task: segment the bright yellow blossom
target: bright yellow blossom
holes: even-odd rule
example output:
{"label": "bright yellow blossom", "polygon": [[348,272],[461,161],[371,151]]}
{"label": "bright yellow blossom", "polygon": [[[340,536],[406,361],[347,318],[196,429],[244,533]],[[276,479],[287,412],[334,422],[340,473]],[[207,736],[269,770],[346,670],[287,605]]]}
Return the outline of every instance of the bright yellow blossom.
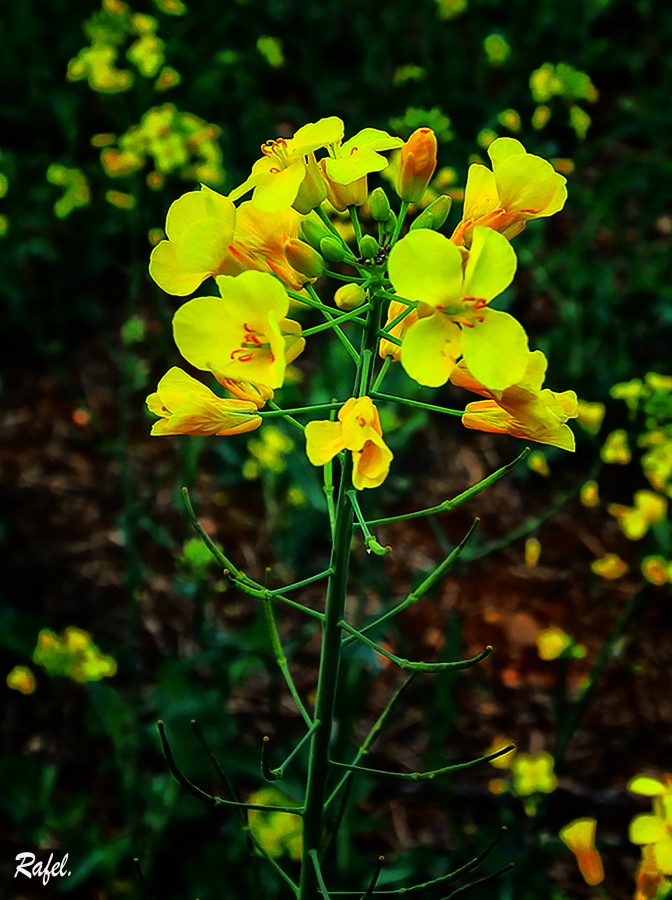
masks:
{"label": "bright yellow blossom", "polygon": [[604,871],[601,857],[595,846],[596,819],[592,818],[581,818],[573,821],[562,828],[559,834],[561,839],[576,857],[579,868],[586,884],[593,886],[601,883],[604,879]]}
{"label": "bright yellow blossom", "polygon": [[216,281],[221,297],[200,297],[189,301],[179,308],[172,321],[175,341],[184,358],[198,369],[212,372],[219,381],[229,378],[251,382],[274,389],[283,385],[286,365],[301,353],[305,345],[299,323],[285,317],[289,308],[289,300],[280,282],[269,274],[255,271],[246,271],[237,276],[217,276]]}
{"label": "bright yellow blossom", "polygon": [[528,153],[517,139],[504,137],[494,140],[487,149],[493,166],[492,171],[482,164],[471,164],[466,183],[463,217],[450,239],[458,245],[471,243],[475,226],[482,225],[500,232],[510,239],[523,230],[528,220],[552,215],[563,208],[567,196],[566,179],[554,170],[551,164],[540,157]]}
{"label": "bright yellow blossom", "polygon": [[353,485],[358,490],[377,487],[384,481],[388,473],[393,455],[383,440],[379,414],[371,399],[366,397],[350,398],[339,411],[337,422],[327,421],[315,421],[308,423],[305,430],[307,455],[312,465],[323,466],[344,449],[353,453]]}
{"label": "bright yellow blossom", "polygon": [[476,380],[491,389],[502,390],[519,381],[524,375],[529,355],[527,337],[523,328],[510,314],[487,307],[490,301],[509,286],[516,270],[516,256],[508,240],[490,229],[478,227],[474,231],[473,245],[463,271],[463,253],[444,236],[428,229],[418,229],[410,232],[393,247],[389,260],[389,277],[397,293],[406,299],[422,303],[430,308],[430,315],[423,316],[406,328],[401,353],[401,362],[407,373],[421,384],[431,387],[442,385],[448,380],[461,355]]}
{"label": "bright yellow blossom", "polygon": [[261,425],[262,420],[257,411],[257,406],[251,401],[235,399],[223,399],[217,396],[205,386],[178,367],[172,367],[160,381],[156,392],[148,396],[146,402],[150,411],[160,418],[152,427],[151,435],[197,434],[202,435],[229,435],[252,431]]}
{"label": "bright yellow blossom", "polygon": [[590,434],[595,435],[599,432],[605,413],[605,407],[603,403],[599,402],[591,402],[579,399],[578,404],[578,423]]}
{"label": "bright yellow blossom", "polygon": [[261,148],[264,155],[253,165],[251,175],[239,186],[229,193],[229,199],[235,200],[254,190],[252,201],[256,206],[270,212],[278,211],[296,204],[299,197],[298,209],[304,213],[321,202],[302,204],[299,196],[302,188],[309,195],[316,191],[324,197],[325,191],[320,192],[321,175],[315,159],[315,151],[340,142],[344,133],[344,123],[340,118],[332,116],[303,126],[289,139],[280,138],[266,142]]}
{"label": "bright yellow blossom", "polygon": [[379,129],[369,127],[363,129],[342,144],[340,140],[326,147],[330,155],[319,161],[326,186],[328,201],[339,211],[344,211],[349,205],[362,205],[368,197],[367,175],[374,172],[380,172],[389,164],[381,152],[401,147],[404,143],[401,138],[391,136],[386,132]]}
{"label": "bright yellow blossom", "polygon": [[617,429],[608,435],[601,449],[600,454],[602,461],[606,463],[626,465],[631,461],[631,453],[628,444],[627,433],[622,429]]}
{"label": "bright yellow blossom", "polygon": [[651,798],[652,802],[652,813],[636,815],[632,820],[629,829],[629,838],[632,843],[643,846],[643,850],[648,848],[647,864],[651,874],[656,871],[661,875],[672,876],[672,775],[664,775],[660,778],[638,774],[628,784],[628,788],[632,793]]}
{"label": "bright yellow blossom", "polygon": [[577,401],[574,391],[558,393],[542,387],[547,366],[547,361],[543,353],[537,350],[528,354],[527,366],[523,378],[517,383],[501,391],[490,390],[476,380],[463,362],[458,365],[451,375],[451,383],[490,398],[486,400],[469,403],[465,409],[462,421],[465,427],[493,433],[507,434],[572,451],[575,447],[574,436],[566,422],[577,415]]}

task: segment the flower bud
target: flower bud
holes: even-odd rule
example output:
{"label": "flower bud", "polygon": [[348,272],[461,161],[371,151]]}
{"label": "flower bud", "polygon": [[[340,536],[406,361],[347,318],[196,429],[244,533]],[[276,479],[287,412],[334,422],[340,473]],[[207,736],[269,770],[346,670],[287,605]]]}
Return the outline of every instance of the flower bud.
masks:
{"label": "flower bud", "polygon": [[445,222],[451,207],[452,202],[451,198],[445,195],[441,195],[434,199],[410,225],[410,230],[421,228],[439,230]]}
{"label": "flower bud", "polygon": [[385,222],[389,219],[391,212],[389,201],[387,196],[382,187],[377,187],[371,192],[369,200],[371,215],[374,220],[381,223]]}
{"label": "flower bud", "polygon": [[383,232],[386,237],[391,236],[394,232],[396,228],[397,224],[397,216],[395,212],[391,210],[390,216],[384,224],[383,222]]}
{"label": "flower bud", "polygon": [[401,199],[410,203],[418,202],[421,198],[434,173],[437,162],[437,141],[434,132],[429,128],[418,128],[409,138],[402,148],[400,156],[396,190]]}
{"label": "flower bud", "polygon": [[296,238],[286,238],[283,244],[283,248],[286,259],[293,268],[310,279],[314,279],[320,276],[324,270],[324,261],[321,255],[312,247],[308,244]]}
{"label": "flower bud", "polygon": [[377,240],[371,235],[363,235],[358,244],[360,254],[363,259],[375,259],[380,250],[380,246]]}
{"label": "flower bud", "polygon": [[320,240],[320,252],[325,259],[331,262],[345,262],[349,255],[347,247],[338,239],[329,235]]}
{"label": "flower bud", "polygon": [[334,300],[337,307],[344,311],[350,311],[362,305],[366,300],[366,292],[360,285],[353,283],[341,285],[336,291],[334,295]]}
{"label": "flower bud", "polygon": [[325,182],[326,182],[327,198],[334,208],[340,212],[344,212],[350,205],[361,206],[365,203],[368,196],[368,189],[367,176],[365,175],[349,183],[344,184],[331,180],[327,174],[326,165],[326,159],[321,159],[320,163]]}
{"label": "flower bud", "polygon": [[330,232],[320,223],[310,218],[303,220],[300,225],[299,234],[300,238],[317,250],[319,250],[321,240],[325,237],[330,236]]}

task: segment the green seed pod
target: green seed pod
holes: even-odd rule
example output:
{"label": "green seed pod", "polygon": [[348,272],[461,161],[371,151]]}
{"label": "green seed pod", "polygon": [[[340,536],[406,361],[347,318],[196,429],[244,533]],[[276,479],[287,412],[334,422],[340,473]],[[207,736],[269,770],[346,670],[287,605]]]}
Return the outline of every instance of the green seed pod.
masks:
{"label": "green seed pod", "polygon": [[330,236],[329,231],[321,224],[311,219],[304,219],[299,230],[300,237],[318,251],[320,245],[320,241],[325,237]]}
{"label": "green seed pod", "polygon": [[363,235],[359,242],[359,251],[361,256],[365,259],[374,259],[380,251],[380,246],[377,240],[371,235]]}
{"label": "green seed pod", "polygon": [[352,283],[340,286],[335,292],[334,299],[336,306],[343,311],[350,311],[362,305],[366,300],[366,292],[360,285]]}
{"label": "green seed pod", "polygon": [[427,207],[416,218],[410,225],[410,230],[421,228],[439,230],[445,222],[451,207],[452,202],[451,198],[445,195],[440,195]]}
{"label": "green seed pod", "polygon": [[371,193],[369,200],[370,204],[371,215],[375,221],[383,223],[389,219],[391,212],[389,201],[382,187],[376,187]]}
{"label": "green seed pod", "polygon": [[393,234],[397,224],[397,217],[395,212],[391,210],[390,216],[387,220],[383,225],[383,231],[386,236],[390,236]]}
{"label": "green seed pod", "polygon": [[348,250],[343,243],[332,235],[327,235],[320,240],[319,247],[321,253],[324,258],[331,262],[343,262],[347,260],[349,255]]}

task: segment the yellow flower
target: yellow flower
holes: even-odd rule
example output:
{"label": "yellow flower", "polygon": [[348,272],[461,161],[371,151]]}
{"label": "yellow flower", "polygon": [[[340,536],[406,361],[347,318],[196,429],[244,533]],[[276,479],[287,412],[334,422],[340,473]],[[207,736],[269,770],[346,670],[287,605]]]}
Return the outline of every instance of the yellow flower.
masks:
{"label": "yellow flower", "polygon": [[475,378],[463,361],[455,368],[450,379],[453,384],[490,398],[488,400],[469,403],[465,409],[462,421],[465,427],[493,433],[506,434],[573,451],[575,447],[574,435],[566,422],[577,415],[577,401],[574,391],[558,393],[542,387],[548,361],[540,350],[528,353],[525,375],[518,383],[500,391],[488,389]]}
{"label": "yellow flower", "polygon": [[672,581],[672,563],[661,556],[646,556],[641,563],[641,571],[646,580],[655,585],[660,586]]}
{"label": "yellow flower", "polygon": [[601,857],[595,846],[596,819],[592,818],[581,818],[568,823],[559,833],[560,838],[576,857],[579,868],[586,884],[593,886],[601,883],[604,879],[604,871]]}
{"label": "yellow flower", "polygon": [[629,838],[632,843],[649,848],[647,858],[648,868],[666,876],[672,876],[672,775],[663,775],[661,779],[650,776],[637,775],[628,784],[628,788],[632,793],[651,798],[653,807],[651,813],[637,815],[631,821],[629,829]]}
{"label": "yellow flower", "polygon": [[534,793],[551,793],[557,788],[558,780],[554,773],[554,765],[552,756],[546,750],[534,754],[528,753],[517,753],[511,765],[514,792],[519,796],[528,796]]}
{"label": "yellow flower", "polygon": [[600,455],[603,462],[608,463],[626,465],[631,461],[631,453],[628,446],[627,433],[622,429],[617,429],[608,435],[601,449]]}
{"label": "yellow flower", "polygon": [[388,473],[393,455],[383,440],[379,414],[371,399],[366,397],[350,398],[339,411],[337,422],[327,421],[309,422],[305,429],[307,458],[314,466],[323,466],[339,453],[346,449],[353,453],[353,485],[358,490],[377,487],[384,481]]}
{"label": "yellow flower", "polygon": [[[280,138],[266,142],[261,148],[264,155],[253,165],[251,175],[239,186],[229,193],[229,199],[235,200],[254,190],[252,201],[256,206],[269,212],[275,212],[294,205],[301,212],[305,213],[319,204],[326,194],[315,158],[315,151],[341,141],[344,133],[344,124],[340,118],[333,116],[303,126],[289,139]],[[307,197],[306,202],[302,203],[300,195],[302,188]],[[316,203],[311,202],[322,194]]]}
{"label": "yellow flower", "polygon": [[273,389],[283,385],[286,366],[302,352],[306,342],[301,335],[301,325],[285,317],[290,306],[284,287],[270,274],[254,271],[246,271],[236,277],[217,275],[216,282],[222,297],[199,297],[185,303],[173,317],[173,329],[175,341],[184,358],[198,369],[212,372],[219,381],[227,378],[247,381]]}
{"label": "yellow flower", "polygon": [[219,398],[205,386],[179,368],[174,367],[160,380],[156,392],[148,396],[146,402],[150,411],[160,417],[151,430],[152,435],[196,434],[205,435],[229,435],[251,431],[259,427],[263,421],[257,413],[257,406],[251,401]]}
{"label": "yellow flower", "polygon": [[[302,844],[302,820],[300,816],[289,813],[253,809],[248,812],[249,825],[251,832],[267,853],[274,858],[286,856],[297,861],[301,856]],[[291,807],[300,805],[274,786],[260,788],[247,797],[247,802],[252,804]]]}
{"label": "yellow flower", "polygon": [[380,152],[401,147],[404,143],[401,138],[391,136],[382,130],[368,127],[363,129],[351,138],[343,143],[339,140],[327,147],[329,155],[319,162],[326,186],[327,198],[336,210],[343,211],[350,205],[363,205],[368,197],[367,175],[373,172],[380,172],[388,165],[388,161]]}
{"label": "yellow flower", "polygon": [[446,383],[461,355],[475,378],[490,389],[502,390],[519,381],[524,375],[529,355],[527,337],[523,328],[510,314],[488,308],[488,302],[508,287],[513,279],[517,263],[514,251],[506,239],[489,228],[475,228],[472,249],[463,270],[463,252],[441,234],[427,229],[418,229],[410,232],[393,247],[389,259],[389,276],[396,292],[405,299],[425,304],[430,312],[406,327],[401,352],[401,363],[408,374],[422,385],[436,387]]}
{"label": "yellow flower", "polygon": [[594,561],[591,565],[591,569],[594,573],[607,580],[614,580],[619,578],[627,572],[629,568],[627,564],[619,557],[615,554],[611,553],[607,553],[602,557]]}
{"label": "yellow flower", "polygon": [[31,694],[35,691],[36,685],[35,677],[30,669],[25,666],[15,666],[8,674],[6,680],[7,686],[11,689],[16,690],[25,695]]}
{"label": "yellow flower", "polygon": [[526,539],[524,556],[526,565],[530,567],[535,567],[538,563],[541,551],[541,545],[538,539],[533,537]]}
{"label": "yellow flower", "polygon": [[470,165],[466,184],[463,217],[450,239],[458,245],[471,243],[475,225],[483,225],[502,233],[508,238],[512,238],[522,231],[529,219],[550,216],[562,209],[567,198],[566,179],[554,170],[551,164],[540,157],[527,153],[519,140],[504,137],[494,140],[487,149],[493,166],[493,171],[480,164]]}
{"label": "yellow flower", "polygon": [[640,490],[634,493],[634,508],[619,504],[610,504],[607,508],[609,513],[615,517],[623,533],[631,540],[640,540],[647,532],[650,526],[662,522],[666,517],[668,506],[667,499],[660,494],[647,490]]}

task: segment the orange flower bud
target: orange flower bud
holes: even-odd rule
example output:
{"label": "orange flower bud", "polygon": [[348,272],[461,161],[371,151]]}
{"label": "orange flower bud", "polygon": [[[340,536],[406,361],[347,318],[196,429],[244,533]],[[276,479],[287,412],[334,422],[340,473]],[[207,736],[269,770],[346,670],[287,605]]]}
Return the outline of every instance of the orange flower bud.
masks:
{"label": "orange flower bud", "polygon": [[410,203],[418,202],[423,195],[434,173],[437,163],[437,140],[433,131],[429,128],[418,128],[409,138],[401,150],[396,191],[401,199]]}

